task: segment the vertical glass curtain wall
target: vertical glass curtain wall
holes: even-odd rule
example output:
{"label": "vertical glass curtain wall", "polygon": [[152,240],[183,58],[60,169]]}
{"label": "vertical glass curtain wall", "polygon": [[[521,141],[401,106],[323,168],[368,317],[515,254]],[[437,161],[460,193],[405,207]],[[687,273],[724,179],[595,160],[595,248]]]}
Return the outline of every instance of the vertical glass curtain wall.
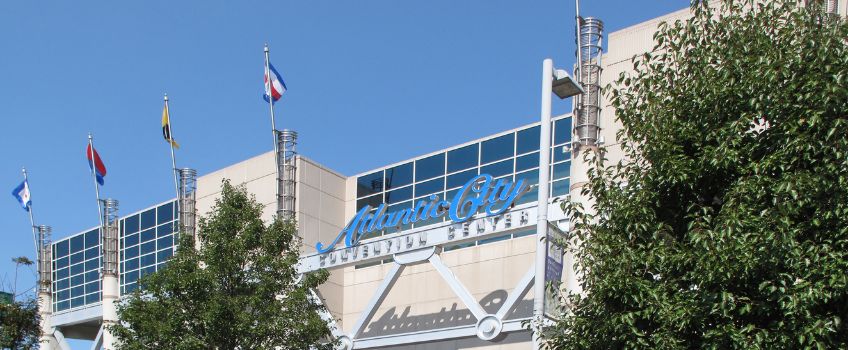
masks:
{"label": "vertical glass curtain wall", "polygon": [[[173,255],[178,236],[177,232],[179,228],[177,216],[178,210],[175,200],[119,219],[120,241],[119,261],[121,294],[131,291],[136,288],[138,278],[161,268],[168,259]],[[101,239],[99,229],[95,228],[53,243],[53,312],[59,312],[101,302]]]}
{"label": "vertical glass curtain wall", "polygon": [[[482,173],[490,174],[496,179],[505,178],[515,181],[523,178],[530,186],[538,184],[539,143],[540,127],[538,123],[506,133],[486,138],[470,144],[449,149],[443,152],[414,159],[402,164],[389,167],[357,177],[357,211],[366,205],[374,207],[386,202],[389,211],[412,207],[418,201],[436,194],[440,198],[452,198],[467,181]],[[551,177],[550,195],[555,198],[569,194],[571,154],[566,146],[571,143],[572,121],[570,116],[556,118],[552,123]],[[398,228],[389,228],[367,234],[361,239],[367,239],[408,229],[438,223],[448,218],[442,217],[417,222]],[[538,189],[534,189],[517,200],[517,205],[538,200]],[[464,245],[468,246],[512,237],[496,238]],[[514,234],[515,238],[529,233],[522,232]]]}

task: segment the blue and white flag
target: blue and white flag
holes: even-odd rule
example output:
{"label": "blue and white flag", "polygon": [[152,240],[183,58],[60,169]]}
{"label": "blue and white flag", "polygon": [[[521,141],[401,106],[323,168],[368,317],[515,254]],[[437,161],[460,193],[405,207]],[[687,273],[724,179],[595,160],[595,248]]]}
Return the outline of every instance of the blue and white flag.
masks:
{"label": "blue and white flag", "polygon": [[30,192],[28,183],[25,179],[23,182],[12,191],[12,195],[18,200],[21,205],[26,211],[30,211],[31,201]]}

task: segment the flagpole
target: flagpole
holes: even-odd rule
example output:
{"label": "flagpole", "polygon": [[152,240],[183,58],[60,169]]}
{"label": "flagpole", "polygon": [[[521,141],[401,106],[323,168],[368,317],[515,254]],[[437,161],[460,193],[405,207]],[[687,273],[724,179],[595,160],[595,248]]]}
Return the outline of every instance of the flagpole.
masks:
{"label": "flagpole", "polygon": [[104,228],[103,227],[103,215],[101,205],[101,201],[99,191],[99,185],[97,181],[96,174],[96,162],[95,151],[93,147],[93,138],[90,132],[88,135],[89,149],[91,153],[91,171],[92,177],[94,184],[97,202],[99,217],[100,229]]}
{"label": "flagpole", "polygon": [[280,170],[279,147],[277,137],[274,108],[273,90],[271,80],[271,75],[268,44],[266,43],[264,47],[265,63],[265,88],[268,95],[268,100],[269,104],[274,148],[275,166],[276,177],[275,190],[276,195],[275,200],[277,204],[277,211],[280,211],[280,183],[281,177]]}
{"label": "flagpole", "polygon": [[169,99],[167,93],[165,93],[164,98],[165,108],[168,115],[168,125],[167,123],[168,130],[168,134],[171,140],[168,140],[172,162],[172,172],[173,170],[175,189],[176,197],[179,201],[180,197],[179,184],[178,180],[177,169],[175,159],[174,143],[174,139],[171,126],[172,121],[171,120],[169,108]]}
{"label": "flagpole", "polygon": [[[41,271],[37,268],[39,268],[40,246],[36,232],[36,227],[34,223],[33,212],[32,205],[29,203],[27,212],[31,223],[31,227],[36,253],[36,267],[37,271]],[[28,182],[28,175],[25,167],[22,167],[22,171],[26,186],[29,193],[31,204],[32,193],[29,187]]]}

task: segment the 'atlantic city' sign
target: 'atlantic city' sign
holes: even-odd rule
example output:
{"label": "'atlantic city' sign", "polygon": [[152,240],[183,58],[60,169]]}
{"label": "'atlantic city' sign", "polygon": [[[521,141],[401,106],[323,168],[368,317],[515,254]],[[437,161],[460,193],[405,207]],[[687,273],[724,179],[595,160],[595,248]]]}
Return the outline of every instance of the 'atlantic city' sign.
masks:
{"label": "'atlantic city' sign", "polygon": [[493,179],[492,175],[482,174],[471,179],[462,186],[450,201],[441,199],[435,195],[431,195],[427,200],[421,200],[413,207],[389,212],[385,203],[378,206],[372,214],[371,207],[367,205],[359,210],[347,225],[333,241],[326,245],[319,243],[315,246],[319,254],[332,251],[339,242],[343,240],[347,248],[356,246],[362,236],[375,231],[448,215],[451,221],[455,223],[461,223],[470,219],[479,209],[483,208],[488,216],[497,216],[509,210],[520,196],[529,190],[523,178],[513,182],[507,179]]}

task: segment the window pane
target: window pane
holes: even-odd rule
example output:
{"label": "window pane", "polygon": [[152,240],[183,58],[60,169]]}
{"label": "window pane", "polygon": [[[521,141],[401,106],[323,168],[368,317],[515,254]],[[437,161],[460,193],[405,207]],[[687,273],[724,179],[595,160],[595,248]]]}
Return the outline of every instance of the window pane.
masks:
{"label": "window pane", "polygon": [[124,228],[124,232],[128,233],[133,233],[139,231],[139,216],[137,215],[132,215],[134,216],[127,217],[123,222]]}
{"label": "window pane", "polygon": [[84,236],[85,235],[81,234],[76,236],[75,236],[70,239],[70,243],[71,253],[81,252],[84,248]]}
{"label": "window pane", "polygon": [[[535,186],[538,182],[539,173],[538,169],[518,174],[516,174],[516,181],[523,179],[525,180],[525,186]],[[516,200],[516,204],[522,204],[527,203],[534,202],[538,200],[538,187],[529,187],[532,189],[520,197]]]}
{"label": "window pane", "polygon": [[80,263],[72,265],[71,264],[70,273],[72,276],[75,275],[82,273],[85,269],[85,267],[83,263]]}
{"label": "window pane", "polygon": [[156,212],[154,208],[140,214],[140,225],[141,230],[147,229],[156,226]]}
{"label": "window pane", "polygon": [[432,178],[438,176],[444,175],[445,157],[445,153],[441,153],[422,159],[416,160],[415,165],[415,181],[420,181]]}
{"label": "window pane", "polygon": [[173,236],[167,236],[165,237],[159,238],[157,241],[157,250],[159,250],[173,246]]}
{"label": "window pane", "polygon": [[571,159],[571,154],[568,149],[565,145],[553,146],[551,151],[552,157],[552,161],[557,162]]}
{"label": "window pane", "polygon": [[357,180],[357,197],[362,197],[381,192],[383,189],[383,171],[379,171],[368,175],[360,176]]}
{"label": "window pane", "polygon": [[444,178],[439,178],[421,183],[415,185],[415,197],[425,196],[433,193],[443,191],[444,189]]}
{"label": "window pane", "polygon": [[469,180],[477,176],[477,169],[473,169],[448,176],[447,179],[447,188],[451,188],[461,186],[465,184]]}
{"label": "window pane", "polygon": [[411,184],[413,180],[413,163],[412,162],[401,165],[392,168],[386,169],[385,176],[385,186],[387,190],[389,189],[401,187],[402,186]]}
{"label": "window pane", "polygon": [[142,231],[140,235],[140,240],[141,242],[145,242],[154,239],[156,236],[155,229],[147,229],[149,230]]}
{"label": "window pane", "polygon": [[73,264],[75,264],[83,261],[84,259],[84,252],[77,252],[79,253],[72,254],[70,259],[70,263]]}
{"label": "window pane", "polygon": [[98,268],[100,260],[98,259],[93,259],[85,262],[85,270],[88,271],[94,270]]}
{"label": "window pane", "polygon": [[473,144],[455,150],[449,151],[447,155],[447,169],[449,173],[469,168],[478,165],[478,150],[479,144]]}
{"label": "window pane", "polygon": [[569,179],[565,179],[565,180],[556,181],[552,183],[552,197],[567,195],[569,192],[570,181]]}
{"label": "window pane", "polygon": [[140,259],[140,265],[144,267],[145,266],[155,265],[156,261],[155,260],[155,254],[149,254],[142,256]]}
{"label": "window pane", "polygon": [[99,293],[95,293],[93,294],[89,294],[85,296],[85,303],[88,304],[95,303],[99,301],[100,301],[100,295]]}
{"label": "window pane", "polygon": [[530,169],[538,167],[539,163],[539,152],[517,157],[516,160],[515,170],[516,172]]}
{"label": "window pane", "polygon": [[485,166],[481,167],[480,174],[488,174],[494,177],[498,177],[509,174],[513,173],[513,159],[507,160]]}
{"label": "window pane", "polygon": [[69,264],[69,257],[65,257],[56,260],[56,269],[60,269],[68,266]]}
{"label": "window pane", "polygon": [[564,162],[556,164],[553,167],[552,175],[554,180],[568,177],[570,176],[570,166],[571,162],[570,161]]}
{"label": "window pane", "polygon": [[161,225],[157,227],[157,237],[160,237],[172,234],[174,230],[172,229],[174,228],[173,223],[166,223],[168,224]]}
{"label": "window pane", "polygon": [[160,224],[174,220],[173,219],[173,202],[171,202],[162,205],[157,208],[157,223]]}
{"label": "window pane", "polygon": [[127,248],[125,251],[125,259],[128,259],[136,257],[139,255],[139,246],[132,246],[134,247]]}
{"label": "window pane", "polygon": [[171,249],[167,249],[165,250],[159,251],[157,254],[157,258],[159,262],[167,261],[173,254],[173,250]]}
{"label": "window pane", "polygon": [[[392,205],[387,208],[387,212],[396,212],[400,210],[412,207],[412,201],[408,201],[406,202],[400,203]],[[400,228],[396,227],[387,227],[383,230],[388,234],[397,232],[400,230],[405,230],[411,228],[412,224],[403,225],[401,221]]]}
{"label": "window pane", "polygon": [[385,197],[385,203],[390,204],[397,203],[402,201],[411,199],[413,194],[413,186],[408,186],[403,188],[386,192]]}
{"label": "window pane", "polygon": [[88,272],[85,274],[85,282],[99,281],[99,271],[97,270],[93,270]]}
{"label": "window pane", "polygon": [[85,258],[86,260],[97,257],[100,255],[100,251],[99,247],[93,247],[95,248],[90,248],[85,251]]}
{"label": "window pane", "polygon": [[514,134],[510,133],[496,138],[484,141],[481,144],[481,164],[485,164],[491,162],[511,157],[514,151]]}
{"label": "window pane", "polygon": [[555,145],[563,144],[571,141],[572,127],[572,120],[570,117],[562,119],[556,121],[554,127],[554,137],[553,137]]}
{"label": "window pane", "polygon": [[383,201],[382,200],[382,195],[377,195],[357,200],[357,211],[358,211],[366,205],[370,205],[372,208],[375,207],[379,206]]}
{"label": "window pane", "polygon": [[66,256],[69,254],[69,242],[70,241],[66,240],[54,244],[55,257],[58,258]]}
{"label": "window pane", "polygon": [[540,127],[536,126],[527,129],[521,130],[517,132],[517,154],[522,154],[527,153],[533,151],[539,150],[540,142]]}
{"label": "window pane", "polygon": [[133,258],[125,261],[126,270],[129,271],[138,269],[139,265],[139,259],[137,258]]}
{"label": "window pane", "polygon": [[130,247],[139,243],[139,235],[138,233],[130,235],[126,236],[124,240],[125,242],[124,246],[126,247]]}
{"label": "window pane", "polygon": [[140,247],[140,254],[146,254],[155,251],[156,245],[155,247],[156,241],[149,241],[151,242],[143,243]]}
{"label": "window pane", "polygon": [[99,234],[98,230],[92,230],[94,231],[87,232],[85,235],[85,248],[90,248],[99,245]]}

